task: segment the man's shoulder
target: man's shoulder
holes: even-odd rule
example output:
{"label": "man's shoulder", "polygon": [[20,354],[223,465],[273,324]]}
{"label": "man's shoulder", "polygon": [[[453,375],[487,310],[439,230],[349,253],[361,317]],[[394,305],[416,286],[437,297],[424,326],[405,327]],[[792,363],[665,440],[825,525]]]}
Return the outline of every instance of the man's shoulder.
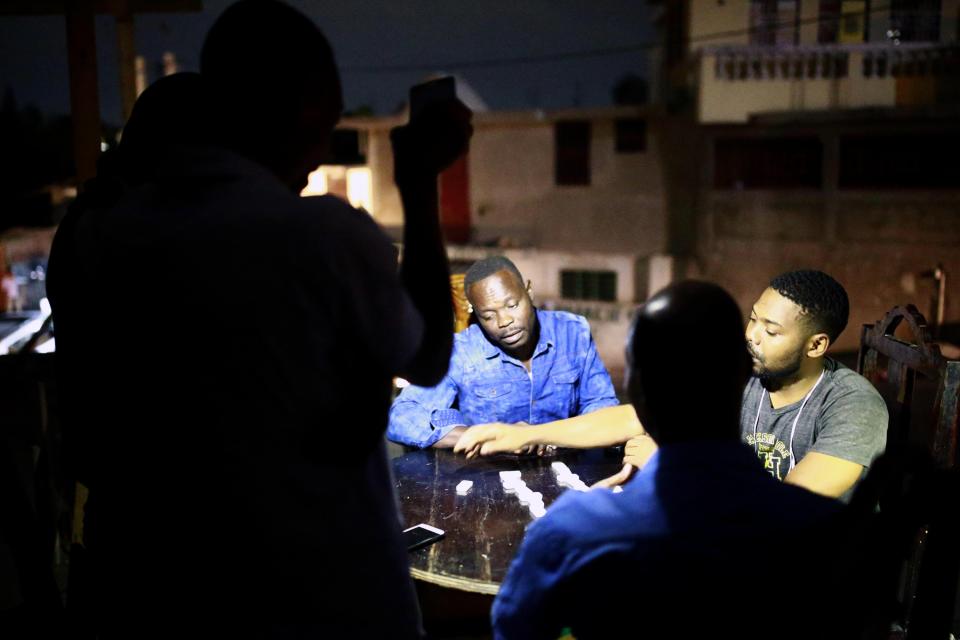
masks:
{"label": "man's shoulder", "polygon": [[481,341],[486,341],[486,339],[481,328],[478,324],[471,324],[463,330],[454,334],[454,345],[464,347],[475,344],[480,344]]}
{"label": "man's shoulder", "polygon": [[542,325],[546,326],[548,331],[553,335],[563,340],[578,339],[589,339],[591,335],[591,329],[589,323],[585,317],[570,312],[564,311],[538,310],[538,316]]}
{"label": "man's shoulder", "polygon": [[302,232],[307,237],[324,243],[334,253],[355,257],[361,254],[368,256],[378,256],[396,268],[397,252],[390,239],[371,215],[354,207],[335,196],[326,195],[297,198],[297,203],[291,210],[291,215],[296,216],[297,222],[292,231],[296,233]]}
{"label": "man's shoulder", "polygon": [[568,326],[568,325],[580,328],[585,328],[589,330],[589,324],[586,318],[580,315],[571,312],[559,310],[544,310],[542,309],[538,311],[542,319],[546,319],[558,325]]}
{"label": "man's shoulder", "polygon": [[481,328],[478,324],[471,324],[465,329],[454,334],[453,354],[452,359],[459,362],[476,361],[484,358],[487,354],[495,351],[496,347],[489,341]]}
{"label": "man's shoulder", "polygon": [[849,394],[883,400],[874,386],[863,376],[835,360],[827,358],[826,367],[828,371],[829,385],[835,390],[845,394]]}
{"label": "man's shoulder", "polygon": [[758,396],[763,393],[763,387],[759,377],[756,374],[752,374],[744,388],[743,394],[743,398],[745,401],[749,398],[756,396]]}
{"label": "man's shoulder", "polygon": [[337,228],[359,234],[367,234],[375,236],[388,242],[386,235],[370,214],[355,208],[348,203],[335,196],[330,195],[297,197],[296,210],[320,227],[331,228]]}

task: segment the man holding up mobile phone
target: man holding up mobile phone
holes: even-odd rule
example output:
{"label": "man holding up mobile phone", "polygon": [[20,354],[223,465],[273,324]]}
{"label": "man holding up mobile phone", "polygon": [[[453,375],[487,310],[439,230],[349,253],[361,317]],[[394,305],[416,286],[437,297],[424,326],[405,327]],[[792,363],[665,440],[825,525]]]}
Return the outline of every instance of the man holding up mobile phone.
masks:
{"label": "man holding up mobile phone", "polygon": [[[100,591],[96,594],[100,638],[209,637],[420,637],[422,633],[383,443],[393,375],[430,385],[445,375],[451,347],[449,276],[438,223],[436,175],[465,151],[471,131],[469,110],[456,101],[429,105],[415,120],[393,132],[395,176],[405,210],[404,261],[398,275],[394,247],[370,216],[334,197],[300,198],[308,174],[324,159],[343,106],[339,76],[329,43],[309,18],[281,2],[244,0],[226,9],[207,34],[200,63],[211,144],[173,146],[157,157],[157,177],[124,193],[116,204],[82,217],[80,249],[98,299],[123,299],[130,322],[98,327],[88,340],[102,346],[103,367],[117,373],[97,405],[103,409],[93,435],[91,495],[97,497]],[[165,314],[157,303],[174,289],[197,323]],[[271,305],[263,305],[261,291],[270,291]]]}

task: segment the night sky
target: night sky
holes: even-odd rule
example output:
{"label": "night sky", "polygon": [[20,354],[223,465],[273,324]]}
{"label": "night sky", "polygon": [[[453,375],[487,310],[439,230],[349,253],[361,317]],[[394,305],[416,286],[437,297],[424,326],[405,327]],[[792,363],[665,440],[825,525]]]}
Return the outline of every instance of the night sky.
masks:
{"label": "night sky", "polygon": [[[640,0],[487,0],[467,2],[460,0],[423,0],[415,2],[360,0],[331,2],[301,0],[289,2],[311,16],[332,41],[343,76],[347,108],[372,107],[376,113],[389,113],[405,99],[407,88],[433,71],[453,72],[467,81],[492,109],[552,108],[611,104],[611,87],[625,74],[647,75],[647,51],[642,49],[609,55],[579,56],[556,60],[482,66],[459,65],[466,62],[524,58],[633,47],[655,39],[647,4]],[[31,103],[50,115],[69,112],[69,98],[65,29],[63,17],[0,17],[0,88],[12,87],[20,107]],[[144,14],[136,17],[136,41],[138,52],[146,57],[149,80],[158,77],[162,52],[174,51],[182,70],[197,70],[203,36],[216,17],[231,3],[227,0],[204,0],[202,14]],[[105,122],[121,124],[115,27],[112,17],[99,17],[97,24],[101,109]],[[385,67],[403,68],[378,72]]]}

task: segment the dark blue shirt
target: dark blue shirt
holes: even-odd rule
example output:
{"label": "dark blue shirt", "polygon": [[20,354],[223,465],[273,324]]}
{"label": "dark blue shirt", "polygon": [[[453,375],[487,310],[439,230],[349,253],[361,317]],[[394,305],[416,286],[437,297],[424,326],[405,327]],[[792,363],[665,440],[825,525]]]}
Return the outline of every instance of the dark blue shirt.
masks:
{"label": "dark blue shirt", "polygon": [[717,623],[733,631],[734,637],[783,637],[801,629],[814,613],[824,610],[826,571],[818,572],[815,567],[836,567],[824,549],[836,539],[823,534],[841,508],[840,503],[769,478],[748,447],[734,441],[707,441],[663,446],[620,493],[598,488],[585,493],[567,491],[530,528],[491,609],[495,638],[555,639],[568,627],[576,638],[604,638],[628,631],[623,637],[698,637]]}
{"label": "dark blue shirt", "polygon": [[391,440],[423,448],[431,446],[455,427],[494,422],[540,424],[586,413],[618,404],[613,385],[595,347],[587,321],[582,317],[566,312],[537,310],[540,333],[528,373],[522,362],[506,354],[488,339],[477,324],[455,335],[454,346],[448,373],[438,385],[428,388],[410,385],[396,398],[391,409],[387,435]]}

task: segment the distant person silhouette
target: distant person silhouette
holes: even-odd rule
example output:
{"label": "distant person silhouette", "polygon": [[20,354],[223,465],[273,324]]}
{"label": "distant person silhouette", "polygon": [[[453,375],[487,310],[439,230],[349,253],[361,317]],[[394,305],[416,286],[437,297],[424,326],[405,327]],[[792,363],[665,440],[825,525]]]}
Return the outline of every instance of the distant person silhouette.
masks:
{"label": "distant person silhouette", "polygon": [[824,623],[842,603],[836,596],[830,550],[841,504],[775,480],[766,473],[749,448],[739,441],[740,397],[752,369],[743,341],[741,313],[733,299],[717,285],[693,281],[675,284],[656,294],[640,308],[627,348],[629,394],[641,420],[660,448],[619,494],[600,487],[585,493],[568,492],[550,507],[545,517],[533,523],[496,599],[492,613],[496,638],[555,638],[567,626],[576,638],[642,637],[647,638],[684,638],[715,634],[739,638],[828,637],[838,630]]}
{"label": "distant person silhouette", "polygon": [[149,179],[173,146],[198,143],[203,139],[202,114],[203,97],[200,74],[184,72],[160,78],[144,90],[135,103],[118,146],[100,156],[97,177],[88,181],[59,224],[51,246],[46,285],[55,323],[58,391],[62,417],[65,424],[69,461],[78,480],[89,485],[89,471],[76,468],[87,456],[76,450],[87,442],[81,431],[96,422],[100,399],[96,396],[111,374],[99,367],[97,354],[108,345],[92,343],[90,338],[98,332],[109,316],[122,313],[116,306],[123,300],[99,300],[95,298],[86,259],[80,254],[81,248],[90,245],[77,237],[79,220],[87,213],[113,206],[124,193]]}
{"label": "distant person silhouette", "polygon": [[405,211],[403,264],[398,273],[395,249],[370,216],[333,197],[299,198],[307,176],[328,154],[332,132],[342,109],[340,82],[329,43],[309,19],[283,3],[251,0],[235,3],[220,16],[207,35],[201,56],[205,144],[179,145],[160,157],[147,181],[125,192],[113,206],[80,219],[78,234],[97,299],[118,299],[125,319],[98,327],[103,366],[114,374],[98,398],[103,411],[92,438],[103,576],[101,637],[168,637],[189,632],[248,637],[419,637],[422,633],[383,445],[392,376],[401,375],[418,384],[435,384],[444,375],[452,342],[449,278],[437,217],[437,174],[464,152],[470,134],[469,111],[458,102],[434,106],[392,134],[396,179]]}
{"label": "distant person silhouette", "polygon": [[20,297],[19,285],[10,265],[3,261],[0,271],[0,312],[18,312],[22,311],[22,305]]}

